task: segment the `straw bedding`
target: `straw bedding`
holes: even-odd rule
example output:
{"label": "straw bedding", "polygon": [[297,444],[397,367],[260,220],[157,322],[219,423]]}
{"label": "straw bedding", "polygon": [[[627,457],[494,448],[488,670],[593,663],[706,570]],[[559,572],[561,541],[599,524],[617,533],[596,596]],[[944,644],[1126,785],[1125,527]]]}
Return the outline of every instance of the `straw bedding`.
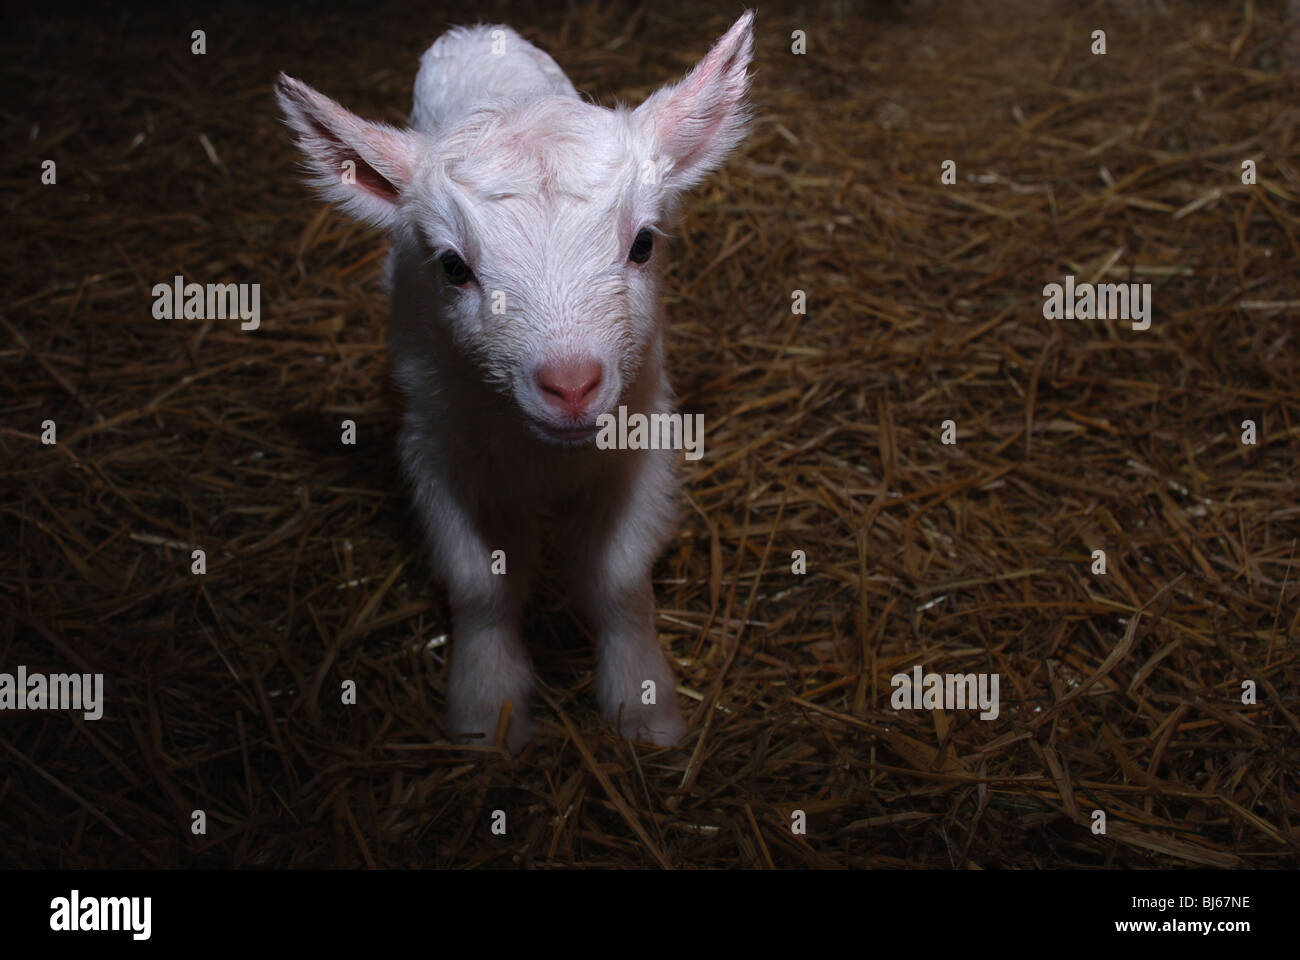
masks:
{"label": "straw bedding", "polygon": [[[601,725],[593,704],[589,641],[556,590],[542,590],[527,626],[546,690],[538,738],[521,756],[447,743],[436,722],[444,699],[447,609],[420,549],[393,456],[399,405],[384,354],[383,239],[326,209],[304,189],[269,87],[282,68],[368,117],[403,122],[418,53],[459,15],[425,4],[315,5],[297,19],[258,8],[15,20],[5,38],[6,138],[0,521],[0,668],[104,673],[104,718],[65,712],[0,714],[0,862],[14,866],[863,867],[1294,867],[1297,861],[1300,449],[1300,162],[1295,29],[1278,3],[1033,3],[761,7],[753,134],[722,171],[692,196],[673,239],[666,283],[670,361],[683,410],[705,415],[705,458],[685,465],[684,526],[656,567],[660,637],[675,661],[693,732],[677,750],[629,744]],[[489,3],[475,14],[509,23],[554,54],[582,91],[632,102],[685,71],[740,10],[671,1],[516,8]],[[261,283],[262,323],[153,319],[151,288],[179,274],[192,281]],[[1151,329],[1121,321],[1044,318],[1043,287],[1071,274],[1080,282],[1151,283]],[[891,676],[924,670],[999,675],[1001,712],[893,710]],[[790,54],[792,30],[807,30],[808,54]],[[42,160],[57,161],[57,185],[39,183]],[[340,444],[341,420],[356,421],[358,444]],[[189,53],[194,28],[207,30],[207,54]],[[1107,55],[1089,53],[1096,28],[1107,30]],[[44,419],[57,422],[57,445],[39,442]],[[191,574],[193,548],[206,550],[206,574]],[[1242,161],[1256,161],[1258,183],[1242,185]],[[506,836],[491,833],[492,811],[506,811]]]}

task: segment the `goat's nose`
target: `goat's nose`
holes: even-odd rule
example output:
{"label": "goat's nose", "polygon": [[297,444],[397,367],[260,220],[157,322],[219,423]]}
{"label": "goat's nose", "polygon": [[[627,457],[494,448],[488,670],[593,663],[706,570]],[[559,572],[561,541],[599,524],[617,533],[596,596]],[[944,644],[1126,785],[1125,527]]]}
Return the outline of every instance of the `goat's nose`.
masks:
{"label": "goat's nose", "polygon": [[544,399],[551,406],[571,415],[580,415],[595,396],[603,378],[603,369],[599,361],[592,358],[583,358],[542,365],[536,372],[536,381]]}

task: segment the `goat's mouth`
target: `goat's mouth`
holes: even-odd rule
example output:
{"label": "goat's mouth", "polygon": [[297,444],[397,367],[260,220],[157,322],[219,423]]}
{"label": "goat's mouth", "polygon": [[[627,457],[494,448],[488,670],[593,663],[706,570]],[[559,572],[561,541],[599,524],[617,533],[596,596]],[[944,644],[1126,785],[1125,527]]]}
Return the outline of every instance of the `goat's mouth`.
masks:
{"label": "goat's mouth", "polygon": [[553,444],[568,446],[586,445],[596,436],[598,429],[595,423],[571,425],[554,425],[530,416],[528,423],[533,432],[542,439]]}

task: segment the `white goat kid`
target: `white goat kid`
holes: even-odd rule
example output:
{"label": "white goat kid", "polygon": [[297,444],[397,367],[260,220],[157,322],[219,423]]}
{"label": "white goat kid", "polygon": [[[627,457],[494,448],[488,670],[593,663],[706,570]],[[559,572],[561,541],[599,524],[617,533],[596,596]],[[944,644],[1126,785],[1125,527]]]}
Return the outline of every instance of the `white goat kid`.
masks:
{"label": "white goat kid", "polygon": [[681,83],[660,89],[636,109],[605,109],[582,100],[555,61],[506,26],[457,27],[440,37],[422,57],[409,130],[364,121],[298,80],[281,75],[276,96],[307,160],[311,182],[344,211],[392,233],[388,272],[392,297],[389,340],[395,376],[409,403],[400,437],[402,461],[438,572],[448,588],[453,628],[446,728],[460,739],[494,738],[505,702],[513,703],[505,743],[516,752],[532,734],[527,704],[535,682],[521,630],[522,611],[546,534],[555,539],[577,613],[590,625],[597,643],[596,693],[600,707],[624,735],[666,746],[686,733],[672,673],[657,640],[651,566],[673,531],[677,516],[676,451],[597,449],[596,418],[625,404],[629,413],[670,413],[672,398],[664,368],[655,237],[673,221],[681,194],[717,167],[745,135],[747,71],[753,52],[752,13],[746,12]]}

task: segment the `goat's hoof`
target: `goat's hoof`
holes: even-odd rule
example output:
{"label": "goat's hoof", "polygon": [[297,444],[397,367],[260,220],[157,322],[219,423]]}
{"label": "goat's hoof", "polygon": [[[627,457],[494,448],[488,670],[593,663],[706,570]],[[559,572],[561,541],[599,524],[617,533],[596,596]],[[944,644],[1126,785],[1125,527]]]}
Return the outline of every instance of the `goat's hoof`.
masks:
{"label": "goat's hoof", "polygon": [[644,711],[637,711],[631,714],[625,712],[619,724],[619,731],[625,738],[664,747],[676,745],[688,732],[688,725],[675,705],[670,709],[662,709],[654,712]]}

